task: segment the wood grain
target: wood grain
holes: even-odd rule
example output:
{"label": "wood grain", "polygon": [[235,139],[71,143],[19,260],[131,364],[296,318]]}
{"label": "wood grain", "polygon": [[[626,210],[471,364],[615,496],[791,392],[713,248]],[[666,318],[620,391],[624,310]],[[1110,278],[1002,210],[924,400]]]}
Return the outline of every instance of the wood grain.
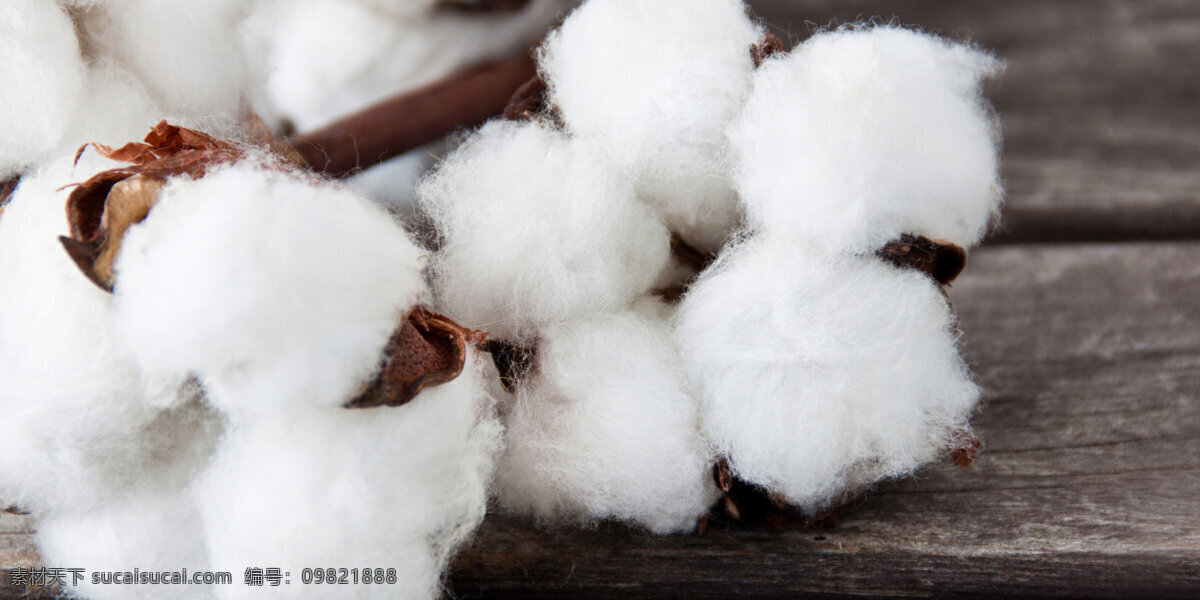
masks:
{"label": "wood grain", "polygon": [[945,464],[925,469],[917,477],[883,485],[832,530],[786,533],[712,529],[703,536],[656,538],[612,526],[589,532],[537,532],[499,518],[488,521],[474,546],[460,557],[452,579],[454,592],[472,598],[669,597],[723,598],[736,594],[770,597],[881,595],[890,596],[1068,597],[1189,597],[1200,590],[1200,381],[1200,243],[1002,247],[978,251],[950,294],[960,312],[966,352],[986,392],[985,406],[975,421],[986,446],[969,470]]}
{"label": "wood grain", "polygon": [[[448,586],[462,598],[723,598],[736,594],[770,597],[881,595],[894,596],[1124,597],[1139,592],[1164,597],[1186,597],[1200,587],[1200,363],[1200,242],[1161,244],[1079,245],[1016,245],[978,250],[949,292],[961,316],[965,351],[987,395],[984,408],[974,421],[986,446],[969,470],[940,463],[912,478],[886,484],[845,515],[837,529],[784,532],[712,528],[702,536],[656,537],[610,524],[591,531],[542,531],[502,518],[490,517],[472,546],[459,556]],[[0,565],[35,565],[27,518],[9,515],[0,520]]]}

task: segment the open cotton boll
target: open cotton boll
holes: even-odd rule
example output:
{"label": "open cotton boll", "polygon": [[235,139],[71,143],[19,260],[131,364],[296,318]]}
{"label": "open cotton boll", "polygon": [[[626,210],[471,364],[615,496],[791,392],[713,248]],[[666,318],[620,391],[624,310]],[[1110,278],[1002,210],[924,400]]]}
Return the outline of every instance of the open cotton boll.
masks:
{"label": "open cotton boll", "polygon": [[974,48],[905,29],[891,27],[851,28],[816,35],[785,57],[768,60],[756,73],[753,90],[739,121],[729,131],[737,156],[736,185],[744,201],[750,227],[810,239],[830,249],[869,253],[906,232],[969,247],[979,241],[998,209],[1001,194],[997,168],[998,128],[980,96],[980,81],[998,71],[1002,65],[993,57]]}
{"label": "open cotton boll", "polygon": [[[235,423],[206,473],[196,483],[194,491],[202,513],[213,567],[241,572],[247,565],[277,566],[291,573],[292,585],[275,588],[224,586],[217,591],[222,598],[258,597],[264,594],[290,598],[436,598],[441,571],[453,551],[483,519],[494,456],[499,446],[501,429],[481,378],[481,360],[473,351],[462,374],[451,382],[426,389],[405,406],[368,409],[298,408],[264,418]],[[302,567],[340,566],[396,569],[395,585],[298,586]]]}
{"label": "open cotton boll", "polygon": [[272,104],[302,131],[312,129],[398,93],[423,86],[472,63],[523,54],[573,1],[567,0],[535,0],[520,12],[486,15],[431,11],[430,2],[344,2],[340,0],[308,0],[280,3],[257,17],[248,33],[266,50],[271,68],[265,87]]}
{"label": "open cotton boll", "polygon": [[172,116],[199,118],[224,116],[228,122],[237,114],[244,100],[254,100],[255,70],[263,64],[260,58],[250,55],[246,47],[239,43],[238,28],[253,4],[239,0],[104,0],[82,14],[88,46],[99,57],[109,57],[130,70],[144,83],[154,99],[165,107]]}
{"label": "open cotton boll", "polygon": [[613,313],[546,328],[541,341],[534,374],[519,384],[517,395],[505,416],[506,446],[497,471],[498,500],[503,509],[549,522],[591,522],[601,519],[622,520],[658,533],[690,531],[716,500],[719,493],[711,478],[712,454],[700,436],[697,409],[667,322],[654,316],[652,307],[640,312]]}
{"label": "open cotton boll", "polygon": [[737,114],[748,91],[754,67],[750,48],[761,40],[762,31],[748,17],[742,0],[591,0],[572,13],[560,28],[551,34],[540,50],[538,63],[569,132],[598,140],[609,156],[635,178],[640,195],[657,208],[667,224],[689,242],[707,253],[717,250],[740,219],[728,172],[725,129]]}
{"label": "open cotton boll", "polygon": [[470,327],[487,330],[494,339],[532,339],[540,327],[592,312],[617,310],[628,305],[637,294],[646,291],[667,264],[670,242],[667,230],[648,207],[638,201],[629,182],[611,170],[590,146],[536,123],[495,121],[485,126],[444,161],[418,188],[419,203],[441,233],[442,245],[433,262],[434,287],[447,314]]}
{"label": "open cotton boll", "polygon": [[42,0],[13,0],[0,3],[0,81],[4,82],[0,87],[0,180],[10,176],[20,169],[45,158],[54,148],[68,128],[84,88],[85,70],[72,22],[65,12],[55,3]]}
{"label": "open cotton boll", "polygon": [[832,258],[786,240],[753,239],[725,254],[688,292],[676,315],[676,336],[693,382],[699,389],[705,433],[740,478],[784,495],[791,502],[810,511],[824,508],[838,493],[881,478],[903,476],[944,453],[951,429],[964,426],[980,395],[958,353],[952,314],[938,287],[922,273],[889,265],[873,257]]}
{"label": "open cotton boll", "polygon": [[67,158],[25,176],[0,218],[0,364],[0,472],[0,498],[36,513],[73,509],[105,501],[120,493],[154,457],[155,449],[146,441],[145,431],[162,409],[175,405],[184,397],[178,377],[148,377],[138,369],[129,350],[121,344],[114,331],[112,299],[88,280],[59,244],[58,236],[68,233],[64,207],[69,191],[61,188],[116,164],[93,156],[85,156],[76,168]]}
{"label": "open cotton boll", "polygon": [[420,252],[382,209],[343,188],[247,162],[213,171],[197,181],[179,177],[169,182],[146,221],[129,229],[116,264],[117,321],[119,330],[144,365],[156,371],[198,373],[213,389],[235,387],[257,392],[245,395],[251,404],[237,407],[221,404],[223,394],[212,395],[221,410],[267,410],[315,404],[342,404],[374,372],[390,334],[425,292]]}

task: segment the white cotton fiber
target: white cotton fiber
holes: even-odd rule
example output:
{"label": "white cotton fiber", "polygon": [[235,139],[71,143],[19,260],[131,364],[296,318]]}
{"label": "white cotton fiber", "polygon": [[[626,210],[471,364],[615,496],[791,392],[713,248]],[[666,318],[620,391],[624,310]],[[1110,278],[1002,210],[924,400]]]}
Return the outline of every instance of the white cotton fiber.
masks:
{"label": "white cotton fiber", "polygon": [[[211,465],[195,486],[214,567],[240,571],[249,565],[274,566],[290,572],[293,585],[279,588],[251,588],[236,584],[217,589],[221,598],[277,597],[296,598],[435,598],[441,571],[452,552],[483,519],[494,454],[499,447],[501,430],[483,385],[479,357],[472,352],[461,376],[448,383],[425,390],[404,406],[367,409],[305,408],[284,411],[266,418],[235,423]],[[319,567],[396,568],[398,582],[390,585],[300,585],[301,569]]]}
{"label": "white cotton fiber", "polygon": [[536,0],[518,13],[470,14],[431,11],[427,2],[347,2],[339,0],[305,0],[278,3],[256,16],[248,31],[266,53],[271,69],[265,85],[272,104],[302,131],[310,130],[396,94],[423,86],[473,63],[523,54],[572,2],[568,0]]}
{"label": "white cotton fiber", "polygon": [[669,253],[669,233],[648,207],[637,201],[630,183],[616,173],[587,145],[534,122],[496,122],[488,124],[454,152],[417,189],[421,206],[440,231],[442,244],[433,264],[434,287],[446,313],[466,326],[489,331],[494,339],[532,339],[539,328],[591,312],[615,310],[627,306],[637,294],[645,292],[666,265]]}
{"label": "white cotton fiber", "polygon": [[188,570],[189,575],[208,568],[208,559],[199,515],[190,499],[175,490],[164,493],[128,495],[115,502],[88,512],[59,515],[39,521],[37,534],[38,546],[46,567],[86,568],[85,577],[76,586],[68,573],[65,589],[90,600],[177,600],[214,598],[211,586],[193,584],[149,584],[124,585],[107,582],[91,583],[93,574],[99,572],[132,572],[136,569],[141,573]]}
{"label": "white cotton fiber", "polygon": [[[108,58],[96,59],[88,68],[83,101],[75,115],[70,128],[59,147],[59,152],[66,154],[76,152],[82,145],[93,142],[118,147],[130,141],[141,141],[150,129],[163,118],[164,112],[137,78]],[[171,124],[187,124],[176,121]],[[87,153],[95,153],[90,148]]]}
{"label": "white cotton fiber", "polygon": [[659,210],[666,224],[690,243],[706,252],[716,251],[737,224],[739,215],[729,176],[725,129],[737,114],[748,91],[754,67],[750,48],[761,40],[762,31],[748,17],[742,0],[591,0],[575,11],[547,40],[539,52],[539,64],[550,89],[550,96],[571,133],[596,140],[636,183],[640,195]]}
{"label": "white cotton fiber", "polygon": [[517,393],[505,415],[506,447],[497,471],[498,502],[506,511],[531,516],[542,522],[588,523],[603,519],[621,520],[660,533],[691,531],[716,500],[718,492],[711,478],[712,453],[699,434],[696,405],[668,326],[652,305],[640,310],[609,314],[547,328],[539,345],[534,374],[519,383]]}
{"label": "white cotton fiber", "polygon": [[374,372],[387,339],[424,292],[420,252],[382,209],[353,193],[328,184],[247,162],[213,171],[197,181],[179,177],[168,184],[146,221],[129,229],[116,264],[117,328],[149,369],[196,373],[213,388],[244,387],[252,406],[221,406],[219,393],[212,398],[222,410],[267,410],[326,403],[339,406]]}
{"label": "white cotton fiber", "polygon": [[736,185],[744,200],[750,227],[814,241],[833,251],[869,252],[907,232],[968,247],[978,242],[998,210],[1000,191],[997,167],[998,130],[980,95],[980,80],[996,73],[1002,65],[992,56],[974,48],[905,29],[891,27],[853,28],[818,34],[783,58],[768,60],[756,73],[753,91],[740,120],[729,131],[737,157]]}
{"label": "white cotton fiber", "polygon": [[677,313],[676,335],[693,382],[699,387],[705,431],[720,454],[729,458],[736,476],[784,495],[791,502],[811,511],[825,507],[840,491],[882,478],[902,476],[944,453],[950,428],[963,427],[980,394],[958,353],[952,314],[937,285],[921,272],[892,266],[872,257],[830,257],[786,241],[756,239],[730,250],[690,289]]}
{"label": "white cotton fiber", "polygon": [[240,42],[238,29],[253,3],[240,0],[105,0],[81,14],[89,48],[100,58],[109,58],[135,74],[175,121],[181,117],[232,121],[245,101],[255,101],[256,70],[266,66],[259,57],[251,55]]}
{"label": "white cotton fiber", "polygon": [[83,180],[102,168],[111,168],[115,163],[89,154],[75,168],[67,158],[25,176],[0,220],[0,367],[0,498],[36,513],[69,510],[109,501],[158,460],[144,433],[162,410],[182,400],[181,379],[174,376],[149,378],[139,371],[129,349],[121,344],[114,332],[112,298],[88,280],[66,253],[57,238],[67,233],[65,205],[69,190],[62,187]]}
{"label": "white cotton fiber", "polygon": [[56,3],[44,0],[8,0],[0,4],[0,83],[0,161],[0,179],[6,178],[21,169],[45,158],[54,148],[68,128],[77,104],[82,101],[85,75],[85,69],[71,19]]}

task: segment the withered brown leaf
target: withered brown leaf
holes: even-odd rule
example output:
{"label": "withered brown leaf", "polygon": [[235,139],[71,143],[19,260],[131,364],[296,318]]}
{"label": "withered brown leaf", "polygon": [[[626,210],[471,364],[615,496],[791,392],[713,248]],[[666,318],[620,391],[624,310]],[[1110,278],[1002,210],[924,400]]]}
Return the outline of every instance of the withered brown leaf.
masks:
{"label": "withered brown leaf", "polygon": [[952,460],[957,465],[964,468],[969,467],[976,458],[982,445],[981,439],[970,430],[960,429],[952,432],[950,436],[950,440],[948,444]]}
{"label": "withered brown leaf", "polygon": [[786,47],[783,41],[778,37],[769,33],[765,33],[759,43],[751,47],[751,55],[753,59],[755,67],[759,67],[768,58],[778,53],[786,51]]}
{"label": "withered brown leaf", "polygon": [[16,175],[7,179],[0,181],[0,215],[2,215],[4,210],[20,181],[20,175]]}
{"label": "withered brown leaf", "polygon": [[[66,207],[71,236],[59,238],[65,250],[89,280],[108,292],[113,290],[113,265],[126,230],[146,217],[156,202],[167,177],[181,174],[199,179],[211,166],[235,161],[244,156],[244,149],[235,143],[218,139],[199,131],[171,125],[164,120],[155,125],[142,142],[131,142],[117,148],[91,142],[81,146],[75,157],[77,161],[88,148],[93,148],[104,156],[130,165],[100,172],[74,187],[68,198]],[[264,124],[253,115],[243,118],[247,129],[259,144],[276,149]],[[285,161],[295,162],[298,158],[284,155]]]}
{"label": "withered brown leaf", "polygon": [[883,258],[899,266],[913,268],[928,274],[941,285],[949,285],[964,269],[966,262],[966,252],[961,247],[949,242],[932,240],[926,237],[903,234],[898,241],[889,242],[878,254]]}
{"label": "withered brown leaf", "polygon": [[386,345],[378,374],[359,395],[345,404],[345,408],[369,408],[383,406],[400,406],[410,401],[425,388],[451,381],[461,373],[467,357],[467,344],[483,344],[486,333],[463,327],[447,317],[418,306],[404,318]]}

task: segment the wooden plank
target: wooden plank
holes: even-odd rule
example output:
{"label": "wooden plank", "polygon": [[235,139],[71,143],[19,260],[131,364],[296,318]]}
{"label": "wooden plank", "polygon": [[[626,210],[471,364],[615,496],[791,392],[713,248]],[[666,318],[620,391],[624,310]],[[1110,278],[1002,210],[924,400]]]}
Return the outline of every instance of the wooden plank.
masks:
{"label": "wooden plank", "polygon": [[1002,168],[1009,202],[1007,224],[1000,241],[1089,241],[1200,238],[1200,34],[1200,3],[1186,0],[1105,1],[1085,0],[1017,0],[1006,2],[952,2],[921,0],[900,3],[883,0],[756,0],[750,4],[779,34],[799,42],[816,27],[874,17],[891,18],[954,38],[974,40],[1009,61],[1008,71],[987,89],[1002,118],[1005,141]]}
{"label": "wooden plank", "polygon": [[940,595],[1043,597],[1194,597],[1200,590],[1200,319],[1200,243],[1061,246],[1016,246],[979,250],[951,292],[965,332],[965,350],[986,392],[986,405],[975,421],[985,442],[984,452],[969,470],[938,464],[914,478],[883,485],[835,529],[807,532],[710,531],[705,536],[657,538],[613,527],[587,532],[535,532],[505,520],[489,520],[474,547],[460,557],[453,581],[455,593],[482,598],[655,597],[721,598],[736,594],[772,597],[879,595],[898,597]]}
{"label": "wooden plank", "polygon": [[[540,531],[504,518],[490,517],[472,546],[459,556],[449,585],[460,598],[723,598],[736,594],[772,597],[879,595],[897,597],[941,595],[1043,597],[1194,596],[1200,589],[1200,314],[1200,242],[1159,244],[1004,246],[979,250],[949,293],[960,313],[966,353],[986,391],[986,403],[975,422],[986,446],[969,470],[944,463],[925,469],[916,477],[886,484],[843,516],[839,527],[805,532],[711,528],[704,535],[658,537],[608,524],[591,531]],[[28,564],[29,521],[6,515],[6,535],[0,535],[0,566]]]}

